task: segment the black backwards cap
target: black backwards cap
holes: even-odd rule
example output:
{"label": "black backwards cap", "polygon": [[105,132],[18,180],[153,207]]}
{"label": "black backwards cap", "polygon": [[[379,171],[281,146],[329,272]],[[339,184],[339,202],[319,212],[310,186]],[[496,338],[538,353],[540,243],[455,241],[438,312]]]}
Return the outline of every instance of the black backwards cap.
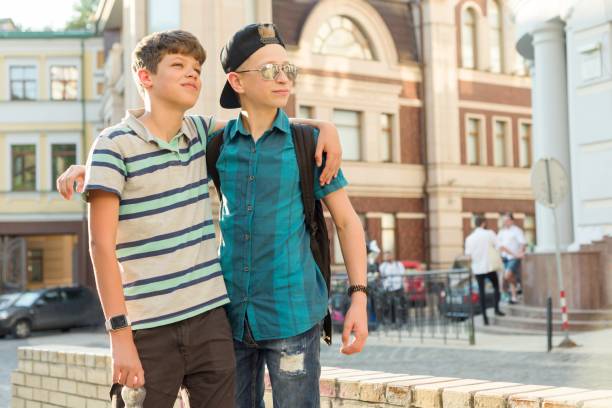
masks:
{"label": "black backwards cap", "polygon": [[[222,67],[225,73],[234,71],[247,59],[254,53],[261,48],[270,44],[278,44],[285,48],[285,45],[274,24],[268,23],[266,24],[250,24],[237,31],[227,43],[221,51],[220,58]],[[220,105],[224,108],[231,109],[241,107],[238,97],[227,80],[220,97]]]}

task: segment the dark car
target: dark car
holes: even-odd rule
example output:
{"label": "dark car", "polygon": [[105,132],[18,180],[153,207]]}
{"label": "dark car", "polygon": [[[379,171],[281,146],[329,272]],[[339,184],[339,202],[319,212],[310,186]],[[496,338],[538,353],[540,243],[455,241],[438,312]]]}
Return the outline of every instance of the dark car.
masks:
{"label": "dark car", "polygon": [[[455,320],[464,320],[469,318],[471,308],[473,316],[481,313],[480,306],[480,298],[476,282],[472,281],[471,296],[470,295],[470,289],[468,279],[463,279],[459,281],[441,289],[439,295],[439,309],[440,313],[448,318]],[[495,306],[495,300],[494,291],[492,285],[487,281],[485,288],[485,304],[487,308]]]}
{"label": "dark car", "polygon": [[79,286],[59,287],[0,295],[0,336],[11,334],[17,338],[26,338],[30,336],[32,330],[52,330],[57,329],[65,331],[75,327],[96,326],[103,323],[104,319],[98,298],[88,288]]}

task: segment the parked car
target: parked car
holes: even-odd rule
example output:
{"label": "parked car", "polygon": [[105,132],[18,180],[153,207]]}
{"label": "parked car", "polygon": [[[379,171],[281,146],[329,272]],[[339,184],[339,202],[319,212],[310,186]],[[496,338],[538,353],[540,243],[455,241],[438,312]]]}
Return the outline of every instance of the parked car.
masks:
{"label": "parked car", "polygon": [[88,288],[80,286],[72,286],[68,287],[58,287],[0,295],[0,336],[11,334],[17,338],[28,338],[33,330],[51,330],[56,329],[67,331],[74,327],[95,326],[104,323],[104,318],[98,298]]}
{"label": "parked car", "polygon": [[426,305],[427,291],[425,279],[421,273],[425,271],[425,265],[418,261],[403,260],[405,261],[401,261],[408,275],[404,277],[403,288],[407,296],[407,299],[412,307],[423,307]]}
{"label": "parked car", "polygon": [[[481,313],[480,306],[480,298],[477,283],[473,280],[471,283],[472,287],[471,298],[470,297],[470,289],[468,279],[463,279],[460,281],[452,284],[448,287],[444,287],[440,290],[438,307],[441,314],[448,318],[455,320],[464,320],[469,318],[471,307],[473,315],[477,315]],[[487,308],[495,305],[494,289],[488,280],[485,285],[485,304]]]}

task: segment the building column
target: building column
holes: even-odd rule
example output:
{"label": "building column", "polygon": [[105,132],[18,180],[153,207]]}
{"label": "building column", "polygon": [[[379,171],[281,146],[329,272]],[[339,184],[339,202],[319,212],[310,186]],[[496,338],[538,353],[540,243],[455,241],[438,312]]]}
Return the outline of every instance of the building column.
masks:
{"label": "building column", "polygon": [[[569,178],[571,173],[569,146],[567,79],[564,31],[564,24],[559,19],[538,24],[532,32],[535,61],[532,86],[533,106],[533,125],[534,129],[533,148],[533,156],[534,162],[544,157],[551,157],[557,159],[564,167]],[[552,211],[536,202],[536,218],[537,252],[549,252],[555,249],[555,234]],[[573,227],[571,201],[571,181],[569,194],[556,209],[559,226],[560,244],[564,249],[573,242]]]}
{"label": "building column", "polygon": [[457,41],[455,19],[455,2],[448,0],[428,0],[423,3],[424,22],[423,35],[424,44],[423,48],[425,67],[425,89],[426,117],[425,122],[427,138],[427,155],[424,159],[428,170],[427,188],[429,195],[428,206],[431,263],[428,268],[437,268],[450,266],[457,255],[462,253],[462,242],[461,196],[450,187],[453,182],[450,172],[444,170],[449,165],[453,167],[460,164],[460,132],[457,57]]}

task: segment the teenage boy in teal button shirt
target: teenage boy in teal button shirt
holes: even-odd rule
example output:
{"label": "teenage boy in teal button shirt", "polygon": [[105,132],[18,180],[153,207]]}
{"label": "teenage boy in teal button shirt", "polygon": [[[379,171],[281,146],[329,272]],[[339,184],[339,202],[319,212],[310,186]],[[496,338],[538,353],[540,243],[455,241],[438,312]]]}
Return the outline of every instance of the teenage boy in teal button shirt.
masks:
{"label": "teenage boy in teal button shirt", "polygon": [[[310,238],[305,226],[299,171],[288,118],[282,108],[286,105],[297,74],[297,68],[290,63],[281,38],[273,24],[251,24],[236,33],[221,52],[221,62],[228,79],[220,100],[223,108],[242,108],[238,118],[228,122],[223,133],[224,141],[216,166],[219,174],[222,194],[220,224],[223,239],[221,245],[221,263],[231,302],[228,309],[233,332],[237,366],[236,407],[263,407],[264,380],[264,363],[269,369],[275,407],[319,407],[319,366],[320,323],[326,314],[327,296],[325,282],[315,263],[310,247]],[[336,225],[351,285],[366,286],[366,257],[363,228],[344,188],[347,183],[341,172],[329,185],[321,187],[317,180],[321,169],[316,168],[313,182],[316,200],[322,198]],[[349,354],[361,351],[367,336],[366,293],[358,291],[353,293],[343,332],[343,352]],[[349,334],[355,333],[355,341],[349,344]]]}

